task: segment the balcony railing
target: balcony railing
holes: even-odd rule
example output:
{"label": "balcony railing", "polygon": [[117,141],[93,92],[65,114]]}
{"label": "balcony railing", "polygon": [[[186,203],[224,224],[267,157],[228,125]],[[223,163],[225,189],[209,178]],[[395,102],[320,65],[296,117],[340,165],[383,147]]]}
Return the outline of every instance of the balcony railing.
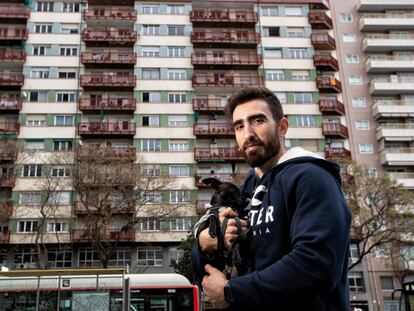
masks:
{"label": "balcony railing", "polygon": [[326,13],[327,12],[315,11],[311,11],[308,16],[309,18],[309,23],[311,24],[312,28],[321,29],[332,29],[333,25],[332,20]]}
{"label": "balcony railing", "polygon": [[125,204],[114,202],[109,201],[101,204],[99,208],[94,206],[90,206],[86,207],[82,202],[76,201],[74,205],[74,213],[77,215],[91,215],[101,213],[117,215],[128,214],[135,214],[135,202],[131,202],[130,204],[125,203]]}
{"label": "balcony railing", "polygon": [[26,58],[26,54],[23,50],[15,49],[1,49],[0,52],[0,61],[9,62],[19,62],[21,63],[25,62]]}
{"label": "balcony railing", "polygon": [[195,148],[194,150],[194,154],[195,160],[203,160],[224,161],[226,160],[241,161],[245,159],[243,157],[236,148],[211,147],[209,148]]}
{"label": "balcony railing", "polygon": [[81,75],[80,83],[82,87],[106,87],[127,88],[134,88],[136,85],[136,77],[133,75],[123,75],[117,76],[115,72],[114,75],[104,74],[89,74]]}
{"label": "balcony railing", "polygon": [[198,122],[193,125],[193,132],[195,136],[234,136],[234,130],[226,123],[214,123],[212,122],[208,123],[204,123]]}
{"label": "balcony railing", "polygon": [[132,65],[136,63],[136,53],[132,52],[124,51],[108,51],[104,52],[96,51],[92,51],[88,52],[82,52],[81,59],[82,63],[87,64],[128,64]]}
{"label": "balcony railing", "polygon": [[378,127],[378,129],[382,128],[383,129],[414,129],[414,123],[381,123]]}
{"label": "balcony railing", "polygon": [[107,6],[107,7],[92,8],[84,11],[84,17],[85,20],[95,19],[100,20],[126,20],[135,21],[137,17],[137,12],[131,8],[127,8]]}
{"label": "balcony railing", "polygon": [[192,99],[193,106],[193,110],[196,111],[207,111],[224,112],[226,101],[221,99],[198,98],[197,98]]}
{"label": "balcony railing", "polygon": [[339,69],[339,65],[337,60],[330,54],[315,54],[313,58],[315,67],[319,69],[330,71],[338,71]]}
{"label": "balcony railing", "polygon": [[131,97],[132,98],[93,98],[81,97],[79,103],[79,110],[102,110],[125,111],[134,111],[136,108],[136,99]]}
{"label": "balcony railing", "polygon": [[17,159],[18,153],[17,147],[12,145],[11,145],[4,144],[0,145],[0,161],[14,161]]}
{"label": "balcony railing", "polygon": [[11,5],[7,6],[0,6],[0,18],[6,18],[10,19],[15,18],[24,19],[28,19],[30,15],[30,11],[27,7],[14,5]]}
{"label": "balcony railing", "polygon": [[4,230],[0,231],[0,244],[3,243],[9,243],[10,241],[10,231],[8,230]]}
{"label": "balcony railing", "polygon": [[336,46],[335,39],[332,37],[327,33],[313,33],[311,36],[311,42],[315,49],[320,50],[332,50],[336,49]]}
{"label": "balcony railing", "polygon": [[124,148],[117,148],[109,146],[103,147],[86,146],[82,146],[76,150],[76,159],[79,160],[86,160],[84,161],[102,159],[111,161],[112,160],[127,160],[134,161],[136,158],[136,148],[131,146]]}
{"label": "balcony railing", "polygon": [[319,102],[319,107],[321,112],[332,113],[343,115],[345,114],[345,109],[343,103],[342,103],[337,99],[320,99]]}
{"label": "balcony railing", "polygon": [[402,34],[393,33],[395,34],[367,34],[364,39],[383,39],[402,40],[410,40],[414,39],[414,34],[400,33]]}
{"label": "balcony railing", "polygon": [[209,173],[196,173],[195,176],[195,185],[198,187],[210,187],[202,182],[203,179],[213,177],[223,182],[229,182],[233,183],[238,184],[243,181],[243,179],[246,174],[221,173],[217,173],[213,174]]}
{"label": "balcony railing", "polygon": [[317,77],[316,80],[317,88],[322,92],[333,92],[338,93],[342,92],[342,88],[341,83],[340,81],[333,77]]}
{"label": "balcony railing", "polygon": [[345,148],[343,147],[331,148],[333,147],[327,147],[329,148],[325,148],[325,158],[327,159],[336,158],[351,159],[351,152]]}
{"label": "balcony railing", "polygon": [[0,85],[3,86],[23,86],[24,82],[24,75],[21,73],[0,73]]}
{"label": "balcony railing", "polygon": [[414,61],[414,56],[407,55],[401,56],[403,55],[372,55],[367,57],[366,62],[367,63],[371,61]]}
{"label": "balcony railing", "polygon": [[230,30],[226,30],[222,29],[220,30],[198,30],[194,31],[191,35],[191,42],[194,44],[200,43],[207,44],[221,45],[222,43],[234,45],[241,44],[242,46],[251,45],[257,45],[260,41],[260,35],[253,31],[248,31]]}
{"label": "balcony railing", "polygon": [[120,230],[115,229],[103,230],[98,230],[98,231],[87,229],[77,229],[73,231],[72,241],[77,242],[83,242],[92,241],[99,237],[102,241],[135,241],[135,230],[131,230],[124,232]]}
{"label": "balcony railing", "polygon": [[137,39],[137,34],[134,30],[130,29],[99,29],[88,28],[83,31],[82,38],[85,41],[105,42],[125,44],[126,43],[135,43]]}
{"label": "balcony railing", "polygon": [[192,54],[192,65],[209,65],[207,66],[215,65],[251,65],[258,66],[262,63],[262,59],[260,55],[255,52],[232,52],[224,51],[226,52],[210,51],[200,51]]}
{"label": "balcony railing", "polygon": [[347,127],[339,123],[323,123],[322,125],[322,129],[323,135],[330,137],[341,138],[348,138],[348,131]]}
{"label": "balcony railing", "polygon": [[0,134],[12,134],[17,135],[19,132],[20,128],[20,124],[17,122],[0,122]]}
{"label": "balcony railing", "polygon": [[77,127],[77,131],[79,135],[135,135],[136,129],[136,124],[131,122],[125,121],[120,122],[115,122],[111,123],[101,122],[85,122],[79,123]]}
{"label": "balcony railing", "polygon": [[0,201],[0,221],[8,219],[13,213],[13,201],[4,201],[6,202]]}
{"label": "balcony railing", "polygon": [[26,27],[10,25],[10,26],[1,25],[0,28],[0,39],[7,40],[26,40],[28,35],[28,33]]}
{"label": "balcony railing", "polygon": [[401,147],[397,147],[393,148],[386,148],[381,151],[381,155],[390,153],[403,154],[413,154],[414,156],[414,148],[412,147],[405,148]]}
{"label": "balcony railing", "polygon": [[195,73],[192,79],[192,83],[193,87],[233,87],[252,86],[263,85],[263,78],[256,74],[249,74],[233,73],[221,74],[207,73],[209,74]]}
{"label": "balcony railing", "polygon": [[16,180],[16,174],[12,173],[1,173],[0,176],[0,188],[12,188],[15,186]]}
{"label": "balcony railing", "polygon": [[258,20],[258,14],[251,10],[247,10],[239,9],[241,10],[233,9],[194,9],[190,14],[190,21],[193,23],[197,22],[220,23],[249,23],[256,24]]}
{"label": "balcony railing", "polygon": [[21,110],[22,106],[22,100],[19,95],[11,95],[7,96],[0,96],[0,111],[17,111]]}

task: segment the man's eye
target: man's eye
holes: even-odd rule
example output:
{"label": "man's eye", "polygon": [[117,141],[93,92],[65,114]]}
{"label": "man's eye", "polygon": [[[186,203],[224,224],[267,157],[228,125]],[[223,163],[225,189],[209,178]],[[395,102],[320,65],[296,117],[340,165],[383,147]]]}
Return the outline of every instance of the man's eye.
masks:
{"label": "man's eye", "polygon": [[238,125],[234,126],[234,130],[237,131],[242,129],[243,127],[243,125],[239,124],[241,125]]}
{"label": "man's eye", "polygon": [[252,124],[256,124],[255,125],[263,123],[265,121],[261,118],[256,118],[258,119],[254,119],[252,123]]}

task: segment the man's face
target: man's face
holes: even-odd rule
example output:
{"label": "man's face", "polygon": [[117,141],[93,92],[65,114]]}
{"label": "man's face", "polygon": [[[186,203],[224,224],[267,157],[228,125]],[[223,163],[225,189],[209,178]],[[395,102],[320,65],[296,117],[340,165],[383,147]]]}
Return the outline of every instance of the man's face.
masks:
{"label": "man's face", "polygon": [[265,101],[259,99],[257,100],[253,100],[237,106],[233,112],[233,124],[238,145],[243,156],[251,167],[260,167],[273,158],[280,152],[280,144],[278,124],[273,118],[272,114]]}

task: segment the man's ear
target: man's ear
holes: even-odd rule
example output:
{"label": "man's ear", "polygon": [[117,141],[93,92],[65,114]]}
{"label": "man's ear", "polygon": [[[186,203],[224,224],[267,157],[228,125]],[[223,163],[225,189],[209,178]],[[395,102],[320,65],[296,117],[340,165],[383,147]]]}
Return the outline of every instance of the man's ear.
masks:
{"label": "man's ear", "polygon": [[285,137],[286,134],[289,126],[288,119],[285,117],[284,117],[280,119],[278,123],[280,128],[279,134],[281,134],[279,135]]}

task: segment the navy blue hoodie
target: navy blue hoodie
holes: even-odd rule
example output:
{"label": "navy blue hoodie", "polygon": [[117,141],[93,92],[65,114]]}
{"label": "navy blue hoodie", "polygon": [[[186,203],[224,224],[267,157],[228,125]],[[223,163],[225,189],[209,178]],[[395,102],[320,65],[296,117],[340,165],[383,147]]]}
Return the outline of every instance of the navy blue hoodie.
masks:
{"label": "navy blue hoodie", "polygon": [[[346,205],[340,186],[339,166],[300,148],[293,148],[282,156],[278,163],[259,180],[253,171],[247,176],[242,190],[244,194],[253,194],[250,209],[250,223],[253,232],[252,253],[252,264],[250,273],[230,279],[229,284],[235,303],[235,310],[266,310],[349,311],[348,283],[347,276],[349,233],[351,222],[351,215]],[[197,248],[193,249],[192,259],[196,280],[202,281],[204,267],[208,260]]]}

